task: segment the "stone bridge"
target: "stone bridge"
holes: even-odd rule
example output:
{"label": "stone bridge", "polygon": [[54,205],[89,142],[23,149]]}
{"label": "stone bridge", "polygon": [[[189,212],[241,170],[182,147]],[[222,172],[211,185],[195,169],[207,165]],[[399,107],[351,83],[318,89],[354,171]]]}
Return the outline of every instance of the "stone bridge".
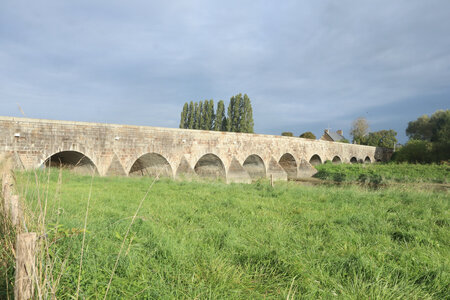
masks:
{"label": "stone bridge", "polygon": [[12,153],[18,168],[29,169],[57,165],[70,166],[80,171],[90,169],[101,175],[134,175],[167,176],[172,178],[193,176],[222,178],[227,182],[250,182],[251,180],[272,175],[277,180],[284,180],[310,176],[314,170],[313,166],[329,160],[335,163],[348,163],[384,161],[389,160],[389,153],[384,148],[280,136],[151,127],[35,119],[6,117],[0,117],[0,152]]}

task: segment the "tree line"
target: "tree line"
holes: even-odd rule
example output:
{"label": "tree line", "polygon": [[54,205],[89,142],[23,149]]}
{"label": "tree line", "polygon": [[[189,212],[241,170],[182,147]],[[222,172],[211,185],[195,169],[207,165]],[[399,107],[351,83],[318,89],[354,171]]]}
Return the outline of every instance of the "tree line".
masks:
{"label": "tree line", "polygon": [[354,144],[368,145],[370,146],[390,148],[394,148],[397,143],[397,132],[391,129],[387,130],[382,130],[373,132],[369,132],[369,126],[367,120],[364,118],[359,118],[354,120],[351,127],[350,134],[352,136]]}
{"label": "tree line", "polygon": [[179,127],[185,129],[194,129],[205,130],[224,131],[235,132],[254,133],[254,125],[251,101],[247,94],[243,95],[240,93],[231,97],[228,106],[226,115],[225,112],[225,104],[223,100],[220,100],[217,105],[216,111],[214,108],[214,103],[213,99],[196,102],[185,103],[182,110]]}
{"label": "tree line", "polygon": [[409,141],[403,146],[397,144],[397,133],[393,130],[382,130],[374,132],[368,132],[369,127],[366,119],[359,118],[353,122],[350,134],[353,136],[353,143],[374,146],[389,148],[394,148],[397,146],[397,150],[393,155],[392,160],[400,162],[421,163],[428,163],[446,161],[450,160],[450,110],[439,110],[430,115],[423,115],[416,120],[409,122],[405,133],[409,137]]}

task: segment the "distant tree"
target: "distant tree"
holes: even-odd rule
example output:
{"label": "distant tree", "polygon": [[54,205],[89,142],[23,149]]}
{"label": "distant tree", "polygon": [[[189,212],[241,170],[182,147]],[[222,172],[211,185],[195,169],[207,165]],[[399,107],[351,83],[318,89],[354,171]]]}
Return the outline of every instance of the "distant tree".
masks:
{"label": "distant tree", "polygon": [[198,115],[199,117],[198,128],[195,129],[199,129],[202,130],[204,125],[204,108],[203,103],[201,100],[199,103],[199,115]]}
{"label": "distant tree", "polygon": [[302,133],[299,137],[302,138],[310,139],[315,140],[316,138],[316,136],[311,132],[310,131]]}
{"label": "distant tree", "polygon": [[428,141],[433,142],[450,142],[450,110],[438,110],[430,116],[426,115],[421,116],[415,121],[409,122],[406,131],[407,136],[411,139]]}
{"label": "distant tree", "polygon": [[391,129],[392,130],[382,130],[375,132],[370,132],[367,137],[368,138],[365,138],[362,144],[371,146],[380,147],[390,148],[394,148],[394,146],[397,142],[396,135],[397,137],[397,132]]}
{"label": "distant tree", "polygon": [[350,134],[353,138],[353,143],[360,144],[364,143],[364,140],[368,132],[369,126],[367,120],[361,117],[353,121],[352,126],[350,132]]}
{"label": "distant tree", "polygon": [[253,133],[253,129],[254,125],[251,102],[247,94],[242,95],[241,93],[231,97],[228,109],[227,127],[227,131],[238,132],[242,132]]}
{"label": "distant tree", "polygon": [[201,114],[199,106],[200,105],[196,102],[195,101],[194,108],[194,125],[192,129],[200,129],[200,124]]}
{"label": "distant tree", "polygon": [[186,102],[183,107],[183,109],[181,113],[180,124],[179,123],[179,128],[187,128],[188,124],[188,120],[187,122],[188,116],[188,103]]}
{"label": "distant tree", "polygon": [[188,118],[188,123],[187,128],[192,129],[194,128],[195,120],[195,114],[193,101],[190,101],[189,107],[188,110],[188,115],[187,120]]}
{"label": "distant tree", "polygon": [[247,94],[244,94],[244,101],[243,110],[241,113],[241,117],[244,121],[241,130],[241,132],[252,133],[254,132],[254,125],[252,109],[251,101]]}
{"label": "distant tree", "polygon": [[230,101],[227,110],[227,131],[230,132],[234,131],[234,127],[235,128],[233,125],[234,115],[235,99],[235,98],[234,96],[230,98]]}
{"label": "distant tree", "polygon": [[217,107],[214,124],[214,130],[217,131],[224,131],[228,130],[226,128],[227,124],[226,123],[225,110],[224,101],[222,100],[220,100],[217,105]]}
{"label": "distant tree", "polygon": [[392,158],[395,161],[399,162],[420,163],[430,163],[433,161],[437,161],[433,157],[433,146],[431,142],[423,140],[409,140],[399,151],[395,152]]}
{"label": "distant tree", "polygon": [[209,104],[208,121],[208,130],[214,130],[215,110],[214,112],[214,102],[212,98],[210,101],[209,99]]}
{"label": "distant tree", "polygon": [[446,161],[450,160],[450,110],[438,110],[430,116],[426,115],[421,116],[415,121],[409,122],[406,131],[407,136],[410,138],[409,142],[398,151],[394,155],[393,159],[398,161],[419,162],[426,162],[424,163]]}
{"label": "distant tree", "polygon": [[337,142],[344,143],[350,143],[350,141],[348,139],[344,138],[342,139],[337,141]]}
{"label": "distant tree", "polygon": [[186,102],[181,113],[180,128],[186,128],[208,130],[242,132],[253,133],[253,129],[254,125],[252,109],[250,98],[245,94],[238,94],[238,95],[231,97],[227,112],[228,118],[225,115],[225,105],[223,101],[219,101],[217,108],[217,117],[215,113],[213,100],[206,100],[195,103],[191,101],[189,105]]}
{"label": "distant tree", "polygon": [[281,135],[284,136],[293,137],[293,133],[291,132],[282,132]]}

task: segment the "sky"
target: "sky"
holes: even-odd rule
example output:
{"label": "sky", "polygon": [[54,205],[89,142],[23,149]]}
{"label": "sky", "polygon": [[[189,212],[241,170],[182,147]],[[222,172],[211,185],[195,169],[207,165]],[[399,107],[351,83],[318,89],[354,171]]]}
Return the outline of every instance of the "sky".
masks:
{"label": "sky", "polygon": [[450,0],[288,1],[198,1],[91,1],[40,1],[0,0],[0,115],[9,116],[51,119],[171,127],[177,127],[184,102],[209,99],[229,101],[230,97],[244,92],[251,98],[256,133],[273,134],[290,131],[297,135],[310,130],[319,138],[325,128],[335,131],[342,128],[347,138],[353,120],[359,117],[367,118],[371,131],[395,129],[400,142],[406,142],[405,130],[409,122],[439,109],[450,109]]}

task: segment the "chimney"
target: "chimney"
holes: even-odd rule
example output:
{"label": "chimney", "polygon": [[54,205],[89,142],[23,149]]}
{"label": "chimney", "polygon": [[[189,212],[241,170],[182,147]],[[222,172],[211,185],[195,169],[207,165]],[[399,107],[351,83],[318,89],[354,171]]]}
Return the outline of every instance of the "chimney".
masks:
{"label": "chimney", "polygon": [[329,130],[327,128],[326,130],[325,128],[324,133],[329,134]]}
{"label": "chimney", "polygon": [[337,130],[336,133],[342,136],[343,136],[343,131],[341,130]]}

